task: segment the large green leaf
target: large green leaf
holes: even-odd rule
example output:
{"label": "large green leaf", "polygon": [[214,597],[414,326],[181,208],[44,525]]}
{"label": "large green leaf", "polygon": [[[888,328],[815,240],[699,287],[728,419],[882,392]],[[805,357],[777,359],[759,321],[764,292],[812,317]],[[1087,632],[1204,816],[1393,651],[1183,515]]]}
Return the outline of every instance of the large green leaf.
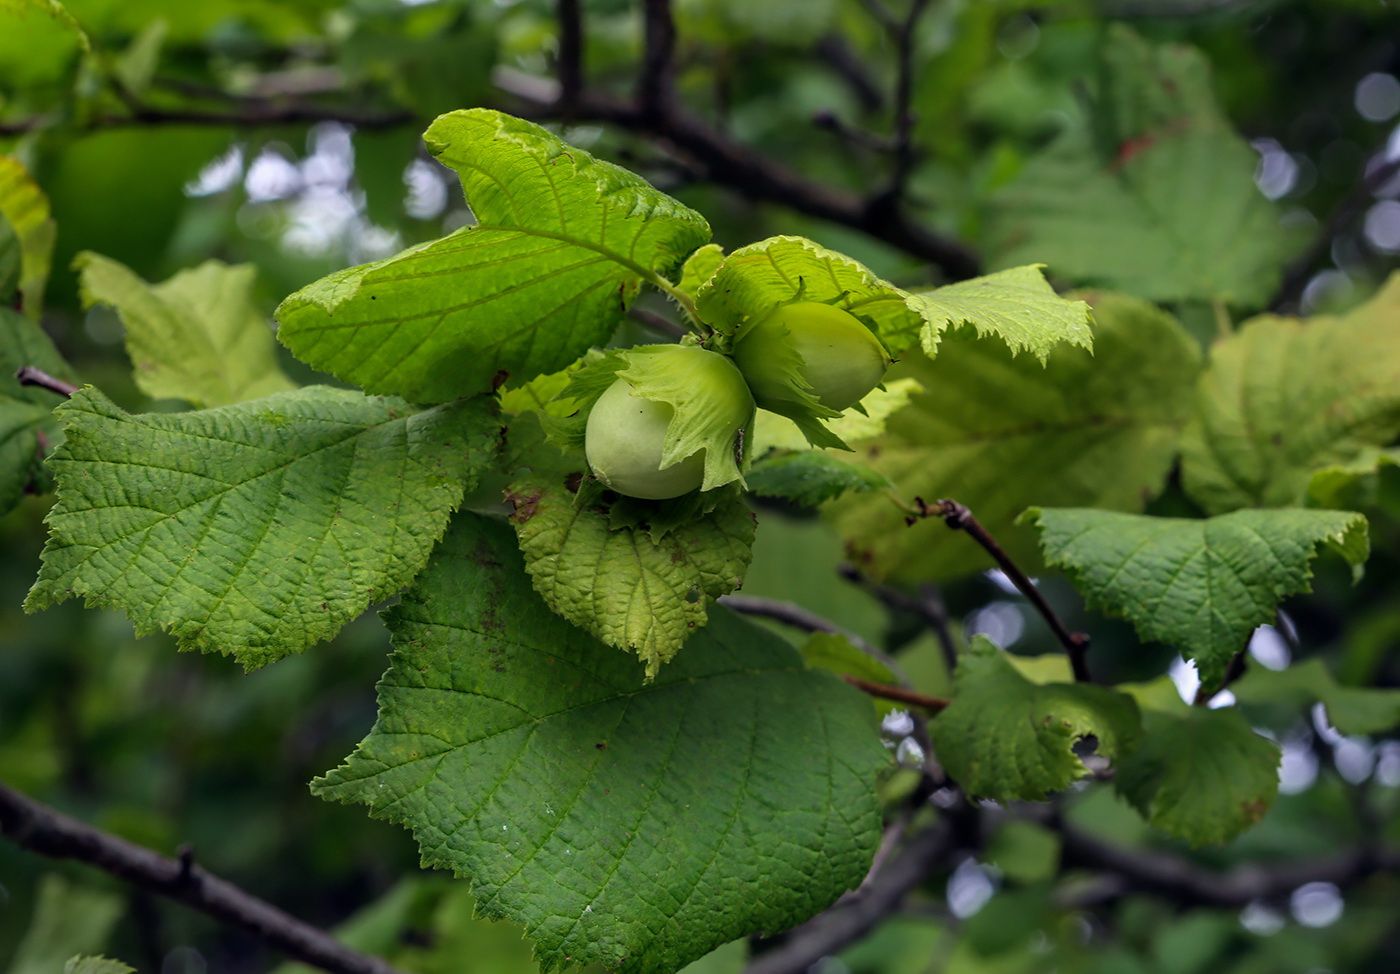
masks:
{"label": "large green leaf", "polygon": [[1389,445],[1400,433],[1400,277],[1398,273],[1367,303],[1340,317],[1321,317],[1305,320],[1264,315],[1244,324],[1237,333],[1216,344],[1199,384],[1193,416],[1182,441],[1182,481],[1194,499],[1213,514],[1247,506],[1291,506],[1304,501],[1313,473],[1324,468],[1349,466],[1359,461],[1376,462],[1375,448]]}
{"label": "large green leaf", "polygon": [[618,524],[603,507],[575,503],[575,497],[559,483],[534,478],[513,484],[510,492],[520,547],[536,590],[553,610],[611,646],[633,650],[645,663],[648,676],[653,676],[706,621],[712,601],[739,587],[750,560],[754,533],[754,518],[736,491],[726,491],[711,511],[688,519],[668,532],[650,531],[642,524]]}
{"label": "large green leaf", "polygon": [[862,879],[878,840],[880,821],[873,776],[886,761],[868,701],[827,673],[810,670],[783,640],[720,608],[677,661],[649,683],[632,659],[597,642],[547,609],[527,582],[511,531],[495,520],[462,514],[404,601],[386,614],[396,644],[391,668],[379,685],[380,714],[374,730],[344,764],[312,785],[323,798],[367,803],[373,815],[411,826],[426,863],[470,877],[482,912],[524,923],[544,970],[597,960],[625,972],[671,972],[719,945],[754,931],[781,931],[818,911]]}
{"label": "large green leaf", "polygon": [[369,398],[346,390],[310,387],[246,403],[193,413],[128,415],[95,390],[85,387],[59,410],[68,438],[51,461],[59,482],[59,500],[46,519],[51,532],[38,579],[25,604],[32,611],[80,594],[90,604],[123,607],[142,634],[162,627],[176,635],[182,649],[214,650],[233,655],[251,669],[330,637],[369,604],[397,592],[422,568],[458,502],[494,456],[496,426],[482,399],[417,412],[399,400]]}
{"label": "large green leaf", "polygon": [[62,440],[62,431],[52,411],[63,400],[61,395],[39,387],[21,385],[15,376],[16,370],[25,365],[34,366],[59,379],[70,381],[73,377],[70,369],[37,323],[8,308],[0,308],[0,516],[12,509],[26,489],[47,490],[50,485],[42,461],[44,455]]}
{"label": "large green leaf", "polygon": [[1369,548],[1366,518],[1357,513],[1303,509],[1245,510],[1208,519],[1159,518],[1089,509],[1031,509],[1026,516],[1039,526],[1046,562],[1066,569],[1090,606],[1130,620],[1143,640],[1166,643],[1196,661],[1207,687],[1219,682],[1232,656],[1244,648],[1246,638],[1259,625],[1273,621],[1281,599],[1308,590],[1313,557],[1321,544],[1333,548],[1355,567],[1365,562]]}
{"label": "large green leaf", "polygon": [[11,263],[4,251],[12,246],[17,256],[15,286],[21,297],[23,312],[32,317],[38,317],[51,264],[52,253],[57,227],[51,218],[47,199],[18,160],[10,156],[0,156],[0,225],[7,225],[7,244],[0,248],[0,299],[8,293],[9,284],[5,279],[5,267]]}
{"label": "large green leaf", "polygon": [[979,635],[959,658],[952,702],[931,721],[928,729],[937,758],[951,776],[971,794],[997,800],[1039,800],[1089,773],[1073,749],[1076,742],[1091,734],[1097,739],[1096,752],[1111,757],[1132,750],[1139,734],[1138,707],[1128,695],[1088,684],[1037,684],[1025,679],[995,646]]}
{"label": "large green leaf", "polygon": [[[1090,505],[1134,511],[1160,490],[1172,461],[1201,357],[1197,344],[1173,318],[1139,301],[1115,294],[1091,295],[1095,318],[1095,350],[1062,347],[1052,352],[1044,369],[1032,356],[1015,356],[997,339],[944,343],[933,361],[911,351],[891,374],[917,377],[923,388],[909,406],[889,419],[886,435],[859,446],[854,458],[888,477],[904,500],[952,497],[966,504],[1015,558],[1036,559],[1033,533],[1011,527],[1016,516],[1030,504]],[[835,523],[860,565],[882,575],[918,580],[946,578],[991,567],[981,547],[931,518],[906,528],[904,511],[879,494],[867,494],[836,502]]]}
{"label": "large green leaf", "polygon": [[441,401],[484,392],[508,380],[515,385],[568,365],[591,346],[605,343],[643,283],[671,272],[690,251],[709,239],[709,227],[701,217],[624,169],[596,160],[534,124],[493,111],[474,109],[441,115],[423,136],[431,153],[458,173],[477,222],[437,241],[414,247],[392,258],[337,272],[289,296],[277,310],[281,340],[302,360],[373,392],[398,394],[414,401]]}
{"label": "large green leaf", "polygon": [[268,321],[254,299],[256,268],[252,265],[229,266],[213,260],[181,272],[159,285],[150,285],[120,263],[91,252],[83,252],[75,262],[84,306],[103,304],[115,307],[126,329],[125,341],[138,387],[149,397],[183,399],[199,407],[222,406],[283,392],[295,387],[277,362],[276,344]]}
{"label": "large green leaf", "polygon": [[1254,732],[1238,710],[1194,707],[1170,714],[1151,710],[1143,713],[1144,739],[1141,746],[1118,763],[1114,780],[1116,789],[1154,826],[1196,845],[1227,842],[1261,818],[1277,797],[1279,746]]}
{"label": "large green leaf", "polygon": [[1152,301],[1210,300],[1258,308],[1269,299],[1295,246],[1282,226],[1277,209],[1260,192],[1253,181],[1258,155],[1231,130],[1209,95],[1209,65],[1196,50],[1179,46],[1153,47],[1126,27],[1116,26],[1103,46],[1102,78],[1087,118],[1067,130],[1050,148],[1033,156],[1013,183],[994,198],[990,222],[991,258],[997,266],[1013,266],[1053,256],[1055,272],[1077,283],[1124,289]]}
{"label": "large green leaf", "polygon": [[1289,704],[1301,707],[1316,701],[1325,704],[1329,721],[1341,732],[1347,734],[1374,734],[1388,731],[1400,725],[1400,689],[1344,686],[1338,683],[1322,660],[1313,658],[1277,671],[1254,665],[1243,677],[1230,686],[1241,704]]}

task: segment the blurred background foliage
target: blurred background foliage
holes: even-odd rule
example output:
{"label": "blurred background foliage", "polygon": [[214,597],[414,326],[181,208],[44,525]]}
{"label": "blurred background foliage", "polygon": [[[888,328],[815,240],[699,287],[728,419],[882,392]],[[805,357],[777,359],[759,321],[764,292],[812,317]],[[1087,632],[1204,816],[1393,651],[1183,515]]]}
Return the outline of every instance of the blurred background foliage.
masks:
{"label": "blurred background foliage", "polygon": [[[67,0],[63,8],[12,0],[0,4],[0,149],[21,159],[49,196],[59,235],[44,324],[76,371],[127,408],[152,408],[134,388],[113,313],[81,310],[70,262],[80,249],[112,255],[152,282],[209,258],[256,265],[265,306],[323,274],[438,236],[470,220],[460,190],[422,149],[418,134],[437,113],[479,104],[527,114],[540,106],[518,96],[551,84],[561,47],[556,5],[542,0]],[[200,863],[316,924],[350,923],[351,939],[415,972],[515,972],[533,969],[517,931],[473,919],[463,884],[419,874],[410,835],[351,808],[313,800],[304,783],[337,762],[369,728],[388,639],[372,614],[309,653],[245,676],[227,658],[178,655],[164,635],[137,638],[120,614],[68,604],[28,617],[18,608],[36,569],[48,498],[29,498],[0,522],[0,780],[96,825],[168,853],[187,843]],[[1057,253],[1079,246],[1113,215],[1086,208],[1072,227],[1017,226],[1018,205],[1054,147],[1088,129],[1114,43],[1182,44],[1200,51],[1198,83],[1216,94],[1219,116],[1252,147],[1256,190],[1283,214],[1278,246],[1295,263],[1279,287],[1257,282],[1281,309],[1310,313],[1348,308],[1372,293],[1400,255],[1400,175],[1369,180],[1400,156],[1400,7],[1382,0],[934,0],[912,32],[912,163],[905,196],[912,220],[965,242],[991,267],[1033,254],[1067,285],[1098,283],[1057,267]],[[1400,963],[1400,884],[1388,875],[1345,889],[1314,882],[1276,900],[1220,910],[1118,890],[1089,896],[1048,830],[993,824],[970,856],[932,875],[903,913],[821,971],[881,974],[1066,970],[1108,974],[1394,971]],[[676,0],[679,98],[729,139],[824,186],[864,197],[893,179],[897,60],[883,16],[903,20],[909,0]],[[1400,840],[1400,741],[1340,736],[1317,712],[1267,703],[1247,714],[1283,742],[1282,797],[1265,822],[1228,848],[1187,852],[1154,835],[1100,786],[1074,793],[1064,814],[1089,833],[1134,846],[1171,848],[1209,867],[1322,855],[1372,837]],[[253,939],[79,868],[48,863],[0,843],[0,971],[41,974],[75,952],[100,951],[160,974],[267,971],[279,961]],[[1347,685],[1398,686],[1400,480],[1391,468],[1366,483],[1375,552],[1357,588],[1341,564],[1322,564],[1315,594],[1293,602],[1278,628],[1261,630],[1252,651],[1264,666],[1319,655]],[[727,248],[775,233],[806,234],[908,287],[941,282],[945,274],[886,240],[721,186],[640,128],[568,119],[559,125],[566,140],[634,169],[707,216]],[[892,610],[836,572],[842,545],[822,521],[767,507],[745,593],[797,601],[892,649],[931,693],[947,680],[935,643],[915,614]],[[1044,626],[994,573],[949,583],[936,593],[958,635],[980,633],[1026,657],[1056,648]],[[597,92],[630,95],[643,45],[638,3],[586,0],[583,67]],[[1069,586],[1051,577],[1044,584],[1072,627],[1092,629],[1102,679],[1150,679],[1170,667],[1189,695],[1190,671],[1135,640],[1126,625],[1086,616]],[[1163,299],[1206,342],[1221,306]],[[712,972],[741,970],[745,952],[727,948],[696,965]],[[1191,510],[1175,488],[1154,504],[1155,514]],[[1223,312],[1247,314],[1267,302],[1251,295]],[[1179,214],[1204,226],[1216,217],[1204,208]]]}

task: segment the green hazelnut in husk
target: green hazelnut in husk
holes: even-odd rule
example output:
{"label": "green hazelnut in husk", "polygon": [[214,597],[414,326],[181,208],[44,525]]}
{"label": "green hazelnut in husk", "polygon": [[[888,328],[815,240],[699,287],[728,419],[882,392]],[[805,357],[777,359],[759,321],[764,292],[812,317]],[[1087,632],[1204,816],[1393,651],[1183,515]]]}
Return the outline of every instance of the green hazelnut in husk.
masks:
{"label": "green hazelnut in husk", "polygon": [[778,307],[761,320],[742,331],[732,353],[759,406],[780,412],[795,399],[790,374],[774,366],[795,351],[802,360],[797,372],[821,406],[838,412],[856,404],[882,381],[891,360],[876,335],[852,314],[830,305],[814,302],[798,302]]}
{"label": "green hazelnut in husk", "polygon": [[[706,455],[712,448],[731,458],[738,450],[738,434],[751,422],[755,403],[738,370],[728,357],[694,346],[644,346],[629,353],[629,368],[620,371],[617,380],[595,401],[585,426],[585,453],[590,469],[605,486],[623,495],[647,499],[671,499],[705,486],[707,467],[721,467]],[[674,426],[678,432],[695,429],[691,442],[707,443],[679,456],[684,447],[674,443],[669,457],[666,444]],[[733,480],[740,474],[730,458]]]}

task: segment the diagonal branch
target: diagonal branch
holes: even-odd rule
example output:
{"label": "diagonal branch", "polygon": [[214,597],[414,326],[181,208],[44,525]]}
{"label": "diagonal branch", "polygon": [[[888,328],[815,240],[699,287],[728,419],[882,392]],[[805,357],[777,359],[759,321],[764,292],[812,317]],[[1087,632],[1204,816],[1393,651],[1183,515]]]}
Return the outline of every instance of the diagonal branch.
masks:
{"label": "diagonal branch", "polygon": [[966,506],[952,499],[940,500],[931,505],[916,497],[914,511],[918,517],[940,516],[949,528],[964,531],[988,552],[1007,576],[1041,614],[1067,653],[1075,679],[1080,682],[1093,682],[1086,660],[1089,637],[1086,633],[1069,631],[1030,579],[991,536]]}
{"label": "diagonal branch", "polygon": [[367,956],[342,945],[324,931],[303,922],[194,864],[187,853],[173,860],[82,823],[0,784],[0,832],[20,847],[51,858],[76,860],[105,871],[141,889],[152,891],[197,909],[228,925],[250,932],[291,958],[335,974],[401,974],[383,959]]}
{"label": "diagonal branch", "polygon": [[[776,203],[803,214],[858,230],[939,268],[949,279],[958,280],[976,276],[981,272],[980,257],[964,243],[935,232],[911,220],[902,209],[872,205],[856,195],[809,181],[799,174],[737,142],[676,105],[657,115],[647,114],[629,102],[602,93],[586,91],[572,120],[602,122],[649,137],[669,152],[692,165],[702,177],[750,199]],[[552,81],[508,69],[498,69],[492,74],[495,87],[523,103],[519,111],[537,121],[559,119],[558,86]]]}

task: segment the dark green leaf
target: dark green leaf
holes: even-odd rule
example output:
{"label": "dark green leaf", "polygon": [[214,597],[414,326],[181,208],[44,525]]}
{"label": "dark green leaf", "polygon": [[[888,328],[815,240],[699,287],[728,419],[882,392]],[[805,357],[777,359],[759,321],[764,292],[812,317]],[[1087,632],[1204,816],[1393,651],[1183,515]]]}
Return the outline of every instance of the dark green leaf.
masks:
{"label": "dark green leaf", "polygon": [[1247,637],[1259,625],[1273,621],[1281,599],[1309,589],[1312,562],[1320,545],[1330,546],[1355,567],[1365,562],[1369,549],[1367,522],[1362,515],[1349,512],[1295,509],[1239,511],[1209,519],[1158,518],[1087,509],[1032,509],[1026,518],[1039,526],[1046,562],[1066,569],[1090,606],[1130,620],[1143,640],[1166,643],[1197,662],[1203,683],[1213,685],[1221,679],[1232,656],[1244,648]]}
{"label": "dark green leaf", "polygon": [[1039,800],[1089,773],[1073,749],[1076,742],[1091,734],[1097,739],[1097,753],[1111,757],[1130,751],[1139,736],[1139,709],[1129,696],[1088,684],[1034,684],[1022,677],[997,648],[980,636],[958,660],[952,703],[930,722],[929,729],[936,756],[950,775],[971,794],[997,800]]}
{"label": "dark green leaf", "polygon": [[1255,733],[1237,710],[1194,707],[1179,715],[1146,710],[1143,715],[1144,737],[1142,745],[1118,763],[1114,787],[1155,827],[1195,845],[1227,842],[1261,819],[1277,795],[1279,746]]}
{"label": "dark green leaf", "polygon": [[313,784],[324,798],[367,803],[374,814],[412,827],[426,863],[470,877],[482,912],[524,923],[544,969],[597,960],[625,972],[671,972],[721,944],[756,931],[781,931],[818,911],[862,878],[877,843],[880,824],[873,788],[875,773],[886,761],[867,701],[828,674],[806,669],[787,643],[721,608],[676,662],[649,684],[633,660],[583,634],[547,609],[525,579],[512,534],[502,523],[463,514],[403,602],[386,613],[396,646],[390,670],[380,683],[380,720],[346,764]]}

